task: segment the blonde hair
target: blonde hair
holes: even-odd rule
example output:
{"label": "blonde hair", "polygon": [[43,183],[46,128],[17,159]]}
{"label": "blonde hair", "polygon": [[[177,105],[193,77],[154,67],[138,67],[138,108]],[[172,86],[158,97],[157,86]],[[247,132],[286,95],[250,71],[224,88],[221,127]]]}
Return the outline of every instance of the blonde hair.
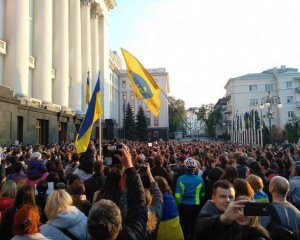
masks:
{"label": "blonde hair", "polygon": [[255,192],[257,191],[261,191],[263,189],[264,185],[262,179],[258,176],[253,174],[249,174],[251,175],[248,175],[246,179],[249,183]]}
{"label": "blonde hair", "polygon": [[46,215],[49,220],[53,219],[59,212],[67,211],[69,210],[73,203],[72,198],[65,190],[61,189],[56,191],[55,191],[48,196],[45,208],[45,210],[44,210]]}
{"label": "blonde hair", "polygon": [[155,230],[157,222],[157,219],[153,211],[151,211],[150,207],[152,200],[152,196],[149,190],[145,189],[146,200],[146,204],[148,208],[148,216],[146,229],[148,233],[150,233]]}
{"label": "blonde hair", "polygon": [[15,182],[11,180],[8,180],[2,185],[0,193],[0,197],[15,198],[17,193],[17,186]]}

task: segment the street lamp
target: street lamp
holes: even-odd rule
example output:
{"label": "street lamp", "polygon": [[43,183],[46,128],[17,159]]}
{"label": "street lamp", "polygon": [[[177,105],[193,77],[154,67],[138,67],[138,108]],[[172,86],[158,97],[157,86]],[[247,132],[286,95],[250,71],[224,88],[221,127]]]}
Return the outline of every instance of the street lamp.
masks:
{"label": "street lamp", "polygon": [[279,97],[277,96],[271,96],[269,91],[267,96],[266,96],[261,99],[261,103],[260,108],[263,109],[265,107],[267,107],[267,114],[266,116],[269,120],[269,124],[270,138],[270,142],[272,145],[272,137],[271,120],[274,119],[274,112],[272,111],[272,107],[273,105],[277,105],[278,108],[281,108],[282,106],[282,104]]}

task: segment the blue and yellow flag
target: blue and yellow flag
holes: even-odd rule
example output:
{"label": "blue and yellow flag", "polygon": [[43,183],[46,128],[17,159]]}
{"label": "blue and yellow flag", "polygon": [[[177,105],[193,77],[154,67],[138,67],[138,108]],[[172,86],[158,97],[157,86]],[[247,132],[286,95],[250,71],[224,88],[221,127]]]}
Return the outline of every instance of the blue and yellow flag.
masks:
{"label": "blue and yellow flag", "polygon": [[160,102],[160,97],[161,89],[153,78],[138,60],[131,54],[127,51],[121,48],[124,59],[126,63],[128,76],[133,91],[138,99],[144,99],[145,102],[154,116],[158,117],[160,110],[161,103]]}
{"label": "blue and yellow flag", "polygon": [[90,100],[90,87],[89,74],[89,70],[88,73],[86,87],[86,104],[89,104]]}
{"label": "blue and yellow flag", "polygon": [[81,153],[86,151],[87,149],[94,123],[97,121],[102,113],[101,103],[100,86],[100,72],[98,78],[98,79],[90,102],[87,110],[86,115],[80,128],[77,136],[75,142],[77,153]]}

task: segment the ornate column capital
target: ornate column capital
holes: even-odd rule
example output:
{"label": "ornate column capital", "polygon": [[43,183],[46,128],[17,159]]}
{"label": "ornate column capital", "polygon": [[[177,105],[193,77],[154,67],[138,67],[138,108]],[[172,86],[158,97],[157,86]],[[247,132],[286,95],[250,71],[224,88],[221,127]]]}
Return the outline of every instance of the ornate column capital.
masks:
{"label": "ornate column capital", "polygon": [[91,16],[92,18],[96,18],[103,15],[102,12],[102,10],[99,3],[93,2],[91,4]]}
{"label": "ornate column capital", "polygon": [[95,2],[92,0],[81,0],[81,4],[86,6],[90,7],[92,2]]}

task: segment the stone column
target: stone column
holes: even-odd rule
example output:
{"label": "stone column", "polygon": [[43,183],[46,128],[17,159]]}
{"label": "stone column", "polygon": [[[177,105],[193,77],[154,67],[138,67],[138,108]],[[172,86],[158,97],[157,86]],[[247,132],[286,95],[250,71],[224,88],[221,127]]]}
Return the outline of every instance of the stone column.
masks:
{"label": "stone column", "polygon": [[108,98],[109,100],[109,83],[110,79],[109,72],[109,56],[108,35],[108,24],[107,20],[105,16],[101,16],[100,15],[98,24],[99,28],[99,61],[101,76],[101,99],[102,103],[103,115],[102,115],[104,119],[109,118],[110,118],[110,104]]}
{"label": "stone column", "polygon": [[28,96],[28,86],[29,64],[29,0],[8,0],[10,1],[5,1],[6,5],[5,14],[5,39],[7,42],[9,50],[5,56],[4,71],[4,85],[11,88],[17,95],[24,96]]}
{"label": "stone column", "polygon": [[98,77],[99,71],[99,45],[98,26],[98,17],[101,16],[101,9],[99,4],[95,2],[91,4],[91,49],[93,50],[91,53],[91,62],[92,66],[91,77],[92,81],[91,90],[92,92],[94,88]]}
{"label": "stone column", "polygon": [[52,102],[52,0],[44,0],[42,1],[34,1],[34,39],[33,54],[36,60],[35,63],[35,68],[33,72],[33,97],[41,100],[46,103]]}
{"label": "stone column", "polygon": [[64,107],[68,107],[69,91],[69,39],[68,16],[68,1],[64,0],[54,0],[54,23],[53,32],[54,36],[53,49],[53,66],[56,71],[56,75],[53,84],[53,103],[58,104]]}
{"label": "stone column", "polygon": [[80,1],[76,0],[69,0],[69,8],[70,12],[69,17],[69,48],[70,74],[71,82],[70,86],[69,105],[72,109],[76,110],[81,111],[82,83],[82,78],[81,45],[81,20],[80,5]]}
{"label": "stone column", "polygon": [[[5,14],[5,0],[0,0],[0,39],[4,40],[4,32]],[[4,69],[4,56],[0,54],[0,85],[3,85]]]}
{"label": "stone column", "polygon": [[[87,107],[86,100],[85,94],[86,96],[86,85],[87,73],[88,71],[92,72],[91,65],[91,38],[90,17],[90,10],[91,0],[81,0],[81,34],[82,40],[81,38],[81,43],[82,49],[81,47],[82,65],[82,93],[81,97],[82,103],[82,112],[86,112]],[[90,79],[90,86],[92,86],[92,79]],[[92,89],[90,89],[90,96],[92,96]]]}

